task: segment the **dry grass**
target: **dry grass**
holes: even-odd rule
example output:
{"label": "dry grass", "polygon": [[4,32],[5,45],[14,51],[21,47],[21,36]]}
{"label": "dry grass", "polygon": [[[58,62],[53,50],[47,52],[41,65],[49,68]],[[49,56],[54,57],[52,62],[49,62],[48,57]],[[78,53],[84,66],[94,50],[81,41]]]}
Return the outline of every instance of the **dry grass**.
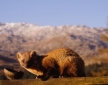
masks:
{"label": "dry grass", "polygon": [[55,78],[51,79],[50,79],[46,81],[37,80],[33,79],[23,80],[12,80],[14,81],[6,80],[2,80],[0,81],[0,85],[108,85],[108,77],[86,77],[82,78],[59,78],[53,79]]}

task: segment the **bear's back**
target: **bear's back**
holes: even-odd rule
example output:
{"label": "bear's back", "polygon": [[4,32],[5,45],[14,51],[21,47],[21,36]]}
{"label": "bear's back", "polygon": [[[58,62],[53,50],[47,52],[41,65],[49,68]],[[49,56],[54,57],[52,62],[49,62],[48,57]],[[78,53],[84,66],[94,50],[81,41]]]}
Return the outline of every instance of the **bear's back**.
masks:
{"label": "bear's back", "polygon": [[81,57],[75,52],[72,50],[68,48],[60,48],[53,50],[47,53],[47,56],[44,60],[46,61],[50,58],[56,59],[54,60],[60,65],[64,65],[67,64],[65,65],[70,64],[70,62],[77,62],[81,61],[83,64],[83,61]]}
{"label": "bear's back", "polygon": [[53,50],[47,53],[46,55],[49,57],[55,58],[58,59],[62,59],[63,57],[63,59],[67,57],[77,58],[75,57],[79,58],[78,57],[80,58],[78,54],[72,50],[68,48],[59,48],[54,50]]}

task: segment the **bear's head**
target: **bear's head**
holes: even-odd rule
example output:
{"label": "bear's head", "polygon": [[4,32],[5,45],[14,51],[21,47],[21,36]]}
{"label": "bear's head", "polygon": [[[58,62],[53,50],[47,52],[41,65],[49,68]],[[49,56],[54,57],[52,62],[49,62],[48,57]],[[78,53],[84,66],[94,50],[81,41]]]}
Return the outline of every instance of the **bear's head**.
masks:
{"label": "bear's head", "polygon": [[18,52],[17,54],[17,58],[21,66],[25,68],[31,68],[32,66],[33,65],[34,65],[37,55],[35,51],[30,51],[32,52],[26,52],[22,53]]}

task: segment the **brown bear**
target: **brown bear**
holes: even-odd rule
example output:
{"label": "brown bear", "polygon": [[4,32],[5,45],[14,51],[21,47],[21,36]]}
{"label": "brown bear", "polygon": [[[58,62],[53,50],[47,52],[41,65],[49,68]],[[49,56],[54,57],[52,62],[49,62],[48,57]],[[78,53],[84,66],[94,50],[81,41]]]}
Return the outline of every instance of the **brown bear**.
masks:
{"label": "brown bear", "polygon": [[22,54],[18,52],[17,55],[18,60],[21,66],[23,67],[30,72],[34,74],[39,78],[43,80],[47,80],[48,78],[52,76],[53,77],[61,77],[59,76],[64,77],[85,77],[85,67],[84,62],[80,56],[75,52],[72,50],[68,48],[58,48],[58,49],[51,51],[44,55],[38,55],[35,51],[27,52],[22,53]]}

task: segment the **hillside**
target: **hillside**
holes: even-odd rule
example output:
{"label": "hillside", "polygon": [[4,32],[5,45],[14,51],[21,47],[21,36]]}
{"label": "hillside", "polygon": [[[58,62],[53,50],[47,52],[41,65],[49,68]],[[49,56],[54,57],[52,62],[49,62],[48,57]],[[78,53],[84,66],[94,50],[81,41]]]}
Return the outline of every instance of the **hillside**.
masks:
{"label": "hillside", "polygon": [[68,47],[72,49],[80,55],[84,60],[86,65],[91,64],[89,63],[99,62],[93,58],[97,57],[96,58],[99,56],[96,56],[100,47],[107,47],[107,43],[103,42],[100,37],[101,34],[104,33],[105,33],[106,29],[102,28],[90,28],[86,26],[75,26],[67,25],[55,27],[53,26],[39,26],[34,24],[24,23],[0,23],[0,68],[3,68],[3,66],[19,66],[18,62],[16,58],[16,53],[18,52],[22,52],[27,51],[36,50],[38,54],[42,54],[46,53],[51,50],[60,47]]}

